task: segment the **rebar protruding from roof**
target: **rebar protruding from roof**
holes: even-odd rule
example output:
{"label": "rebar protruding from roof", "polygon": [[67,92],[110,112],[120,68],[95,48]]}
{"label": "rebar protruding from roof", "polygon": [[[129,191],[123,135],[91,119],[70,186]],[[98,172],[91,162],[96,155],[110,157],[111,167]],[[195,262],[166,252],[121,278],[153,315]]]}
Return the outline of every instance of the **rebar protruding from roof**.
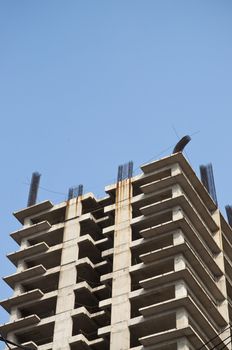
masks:
{"label": "rebar protruding from roof", "polygon": [[215,185],[213,172],[213,168],[211,163],[208,163],[210,164],[200,166],[200,170],[201,180],[203,184],[211,196],[217,206],[218,203],[217,202],[216,190]]}
{"label": "rebar protruding from roof", "polygon": [[117,180],[118,182],[132,177],[133,173],[133,163],[134,162],[130,161],[129,162],[122,165],[119,165],[118,168],[118,173]]}
{"label": "rebar protruding from roof", "polygon": [[27,205],[28,207],[33,205],[36,204],[37,197],[39,185],[41,174],[37,173],[39,172],[34,172],[33,171],[30,185],[30,189],[29,192]]}
{"label": "rebar protruding from roof", "polygon": [[175,146],[172,153],[182,152],[186,145],[190,142],[191,138],[189,135],[185,135],[187,136],[182,137]]}
{"label": "rebar protruding from roof", "polygon": [[75,198],[77,198],[77,197],[82,195],[83,193],[83,185],[81,184],[76,187],[70,187],[68,191],[68,200]]}
{"label": "rebar protruding from roof", "polygon": [[229,225],[232,227],[232,206],[230,205],[226,205],[225,208],[226,212]]}
{"label": "rebar protruding from roof", "polygon": [[11,341],[4,337],[0,334],[0,341],[3,341],[8,348],[11,349],[11,346],[10,348],[9,344],[12,345],[17,348],[25,350],[30,350],[30,348],[26,346],[21,345]]}

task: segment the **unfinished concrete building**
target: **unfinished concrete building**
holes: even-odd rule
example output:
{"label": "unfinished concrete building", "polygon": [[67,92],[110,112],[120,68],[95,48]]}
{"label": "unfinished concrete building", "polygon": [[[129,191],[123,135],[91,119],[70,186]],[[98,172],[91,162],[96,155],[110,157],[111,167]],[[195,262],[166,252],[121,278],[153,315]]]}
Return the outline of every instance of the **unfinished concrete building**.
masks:
{"label": "unfinished concrete building", "polygon": [[0,326],[0,333],[9,340],[32,349],[45,350],[168,350],[231,349],[230,326],[232,319],[232,231],[213,200],[181,152],[142,166],[142,174],[133,177],[125,175],[120,168],[118,182],[105,188],[107,196],[97,200],[91,192],[55,205],[48,200],[15,212],[15,216],[23,226],[11,235],[21,248],[7,256],[18,269],[15,273],[4,278],[5,282],[14,289],[12,297],[1,302],[2,307],[10,313],[10,322]]}

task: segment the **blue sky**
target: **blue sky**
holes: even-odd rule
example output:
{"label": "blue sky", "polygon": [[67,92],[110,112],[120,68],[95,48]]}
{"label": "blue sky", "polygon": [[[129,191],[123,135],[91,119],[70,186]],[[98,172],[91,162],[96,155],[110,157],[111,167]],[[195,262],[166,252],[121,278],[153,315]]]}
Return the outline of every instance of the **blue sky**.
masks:
{"label": "blue sky", "polygon": [[[197,173],[200,164],[213,163],[218,198],[221,208],[232,201],[231,181],[232,109],[231,91],[232,79],[232,2],[228,0],[116,0],[68,0],[33,1],[25,0],[1,0],[0,5],[0,108],[1,126],[0,130],[1,170],[0,232],[1,236],[0,257],[1,277],[16,271],[5,257],[6,253],[19,249],[9,236],[10,232],[21,227],[10,213],[25,206],[27,201],[28,185],[32,171],[42,172],[41,186],[51,191],[40,189],[39,200],[50,199],[56,203],[65,199],[69,187],[83,183],[85,191],[91,191],[100,196],[104,194],[104,186],[115,181],[118,165],[132,159],[136,168],[143,163],[170,154],[178,138],[186,134],[192,135],[192,141],[187,147],[187,157]],[[11,290],[0,281],[0,299],[11,296]],[[1,309],[0,323],[5,322],[9,316]]]}

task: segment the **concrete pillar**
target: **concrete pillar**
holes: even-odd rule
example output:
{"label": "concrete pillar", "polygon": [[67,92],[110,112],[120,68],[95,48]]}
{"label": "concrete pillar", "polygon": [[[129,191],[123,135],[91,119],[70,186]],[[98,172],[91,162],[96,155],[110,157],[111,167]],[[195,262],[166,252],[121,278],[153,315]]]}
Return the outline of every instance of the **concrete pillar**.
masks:
{"label": "concrete pillar", "polygon": [[184,217],[183,212],[181,208],[182,207],[177,206],[175,207],[173,207],[172,214],[172,220],[174,221],[182,219]]}
{"label": "concrete pillar", "polygon": [[181,244],[185,242],[185,240],[183,232],[179,229],[180,230],[176,230],[173,234],[173,245],[177,245]]}
{"label": "concrete pillar", "polygon": [[184,256],[181,254],[179,254],[175,256],[174,261],[174,271],[178,271],[182,270],[186,268],[186,262]]}
{"label": "concrete pillar", "polygon": [[113,278],[112,287],[112,298],[111,321],[111,329],[110,350],[128,350],[130,347],[130,332],[128,326],[128,322],[130,318],[130,302],[128,297],[131,289],[131,280],[129,270],[131,263],[131,258],[130,243],[132,239],[132,233],[130,224],[132,216],[131,206],[132,188],[130,178],[117,183],[116,196],[115,225],[114,240],[113,271],[114,272],[119,272],[117,278]]}
{"label": "concrete pillar", "polygon": [[[178,329],[187,327],[189,323],[187,310],[183,308],[181,308],[177,310],[176,315],[176,328]],[[176,282],[175,287],[175,298],[178,298],[177,299],[186,297],[188,293],[187,288],[185,282],[180,280],[181,281]],[[186,263],[184,258],[181,254],[177,256],[176,255],[174,262],[174,270],[177,271],[184,269],[186,267]],[[182,338],[177,340],[177,350],[189,350],[192,348],[190,348],[188,340],[186,338]]]}
{"label": "concrete pillar", "polygon": [[187,311],[183,308],[181,308],[176,311],[176,328],[179,329],[187,327],[189,323],[188,320],[188,315]]}
{"label": "concrete pillar", "polygon": [[[173,221],[182,219],[184,217],[182,209],[180,206],[175,206],[177,207],[173,207],[172,212],[172,219]],[[177,185],[172,186],[172,195],[173,199],[175,197],[181,196],[183,194],[182,187],[181,189],[180,185],[176,184]]]}
{"label": "concrete pillar", "polygon": [[[181,298],[186,297],[188,293],[187,291],[187,287],[184,281],[180,280],[175,283],[175,298]],[[181,254],[179,254],[175,256],[174,261],[174,270],[177,271],[184,269],[185,269],[186,265],[186,263],[183,255]],[[180,230],[176,230],[173,234],[173,243],[174,245],[178,245],[184,243],[185,241],[184,235],[182,231]]]}
{"label": "concrete pillar", "polygon": [[[187,287],[184,281],[180,280],[175,283],[175,298],[179,299],[182,298],[186,297],[188,294]],[[179,271],[185,269],[186,265],[186,263],[184,258],[182,254],[178,254],[174,259],[174,269],[175,271]]]}
{"label": "concrete pillar", "polygon": [[179,184],[176,184],[172,186],[172,197],[177,197],[182,195],[183,193],[183,191]]}
{"label": "concrete pillar", "polygon": [[171,168],[171,175],[174,176],[180,174],[182,171],[180,166],[177,162],[176,164],[173,164]]}
{"label": "concrete pillar", "polygon": [[76,283],[76,262],[78,258],[78,239],[80,236],[80,226],[78,218],[81,214],[82,208],[81,197],[70,199],[67,203],[65,221],[63,243],[61,258],[61,263],[59,279],[58,293],[56,309],[53,343],[53,350],[69,350],[69,345],[68,341],[72,334],[72,328],[73,324],[71,316],[71,313],[74,308],[75,298],[74,291],[74,287]]}
{"label": "concrete pillar", "polygon": [[188,339],[185,337],[178,339],[177,342],[177,350],[192,350],[193,348],[189,343]]}
{"label": "concrete pillar", "polygon": [[176,281],[175,288],[175,298],[177,298],[177,299],[186,297],[188,294],[187,288],[185,282],[183,281],[178,281],[177,283]]}

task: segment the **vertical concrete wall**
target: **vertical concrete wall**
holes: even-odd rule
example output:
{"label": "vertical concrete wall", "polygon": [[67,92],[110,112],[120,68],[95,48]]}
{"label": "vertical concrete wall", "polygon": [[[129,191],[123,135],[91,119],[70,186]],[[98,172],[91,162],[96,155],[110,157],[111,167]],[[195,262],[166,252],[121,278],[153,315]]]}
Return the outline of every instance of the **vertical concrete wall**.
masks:
{"label": "vertical concrete wall", "polygon": [[74,308],[75,298],[74,291],[74,287],[76,283],[76,262],[78,258],[78,239],[80,235],[80,226],[78,218],[81,214],[82,208],[80,196],[67,202],[63,242],[60,271],[57,302],[54,331],[53,344],[53,350],[69,350],[69,339],[72,335],[72,322],[71,313]]}
{"label": "vertical concrete wall", "polygon": [[[223,316],[226,320],[227,321],[227,325],[226,329],[222,334],[221,332],[220,336],[222,340],[229,339],[231,331],[231,329],[227,327],[231,324],[230,323],[228,308],[227,293],[226,284],[225,269],[224,260],[224,256],[222,240],[222,234],[220,217],[220,213],[218,209],[214,212],[213,217],[219,229],[214,235],[214,238],[221,250],[220,254],[217,255],[215,259],[218,265],[223,272],[223,274],[216,282],[216,283],[222,292],[225,296],[225,300],[220,304],[218,305],[218,309]],[[227,345],[228,349],[232,349],[232,345],[231,343]]]}
{"label": "vertical concrete wall", "polygon": [[115,225],[114,240],[113,271],[118,273],[117,278],[113,278],[112,287],[112,301],[111,324],[111,329],[110,350],[125,350],[130,348],[130,332],[128,326],[128,322],[130,318],[130,306],[129,295],[131,288],[131,280],[129,270],[131,263],[130,243],[132,239],[132,233],[130,224],[132,216],[131,203],[132,191],[132,187],[130,179],[121,181],[117,184],[116,195]]}
{"label": "vertical concrete wall", "polygon": [[[188,327],[189,323],[189,316],[187,311],[185,308],[181,308],[176,311],[176,328],[179,329],[183,328]],[[187,287],[184,281],[180,280],[175,283],[175,296],[177,299],[186,297],[188,294]],[[174,270],[177,271],[184,270],[186,267],[186,262],[183,254],[177,254],[174,259]],[[176,245],[181,244],[185,242],[185,238],[184,234],[181,230],[177,230],[177,231],[173,233],[173,244]],[[188,350],[192,349],[192,348],[187,339],[188,338],[183,337],[177,341],[177,350]],[[183,213],[181,207],[173,207],[173,221],[183,218]],[[177,184],[172,187],[172,197],[177,197],[183,194],[181,187]],[[172,167],[172,174],[173,176],[178,174],[182,171],[177,163],[176,165]]]}

